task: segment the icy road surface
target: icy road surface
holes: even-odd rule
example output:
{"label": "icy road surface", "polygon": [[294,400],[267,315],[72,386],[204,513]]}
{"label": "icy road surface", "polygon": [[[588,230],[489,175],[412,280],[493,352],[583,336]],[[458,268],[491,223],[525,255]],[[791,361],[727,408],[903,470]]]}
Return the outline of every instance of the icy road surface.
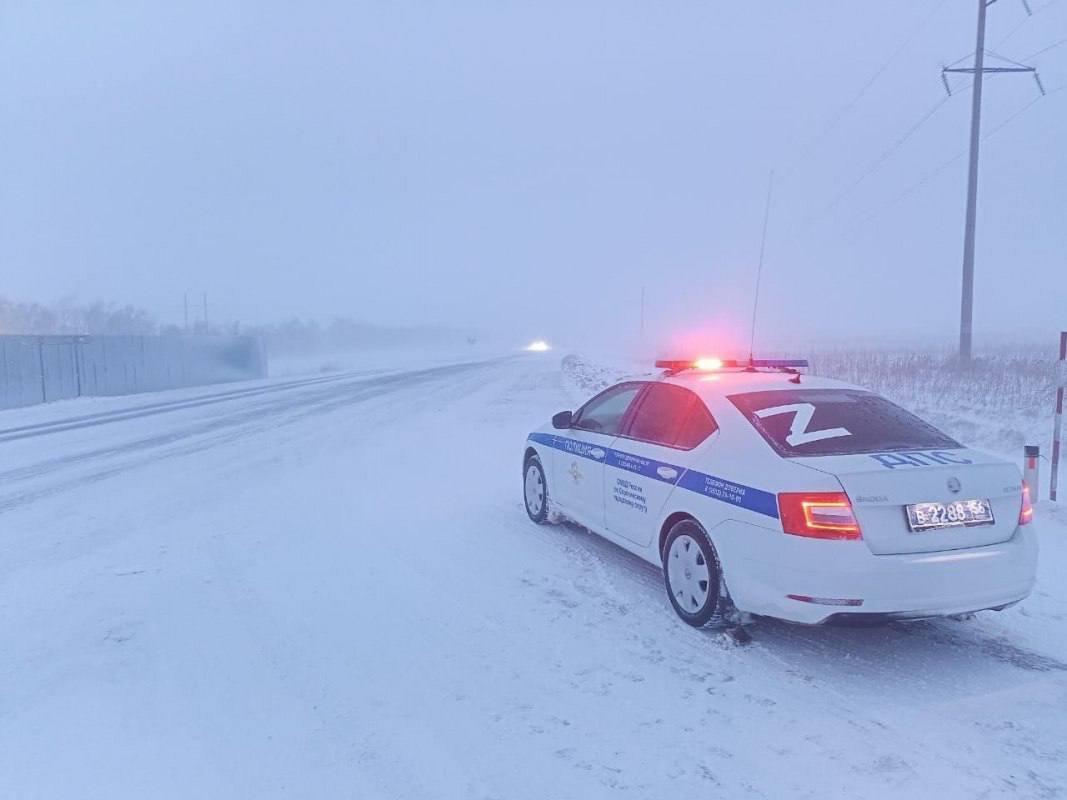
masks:
{"label": "icy road surface", "polygon": [[551,353],[437,367],[255,384],[265,390],[217,398],[237,386],[0,413],[0,614],[0,798],[33,798],[666,798],[1058,797],[1067,789],[1067,517],[1038,508],[1044,558],[1037,594],[1020,607],[968,623],[941,621],[874,629],[809,629],[765,622],[748,648],[685,626],[673,616],[656,571],[577,528],[532,526],[520,506],[520,460],[525,433],[575,397]]}

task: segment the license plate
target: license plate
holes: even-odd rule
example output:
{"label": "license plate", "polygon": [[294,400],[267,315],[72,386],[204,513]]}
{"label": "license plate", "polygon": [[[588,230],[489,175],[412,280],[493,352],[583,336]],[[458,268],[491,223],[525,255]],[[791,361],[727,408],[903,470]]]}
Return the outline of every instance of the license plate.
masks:
{"label": "license plate", "polygon": [[907,505],[906,510],[910,529],[917,532],[935,529],[955,527],[965,527],[994,524],[994,518],[989,500],[984,499],[954,501],[946,503],[936,502],[927,502]]}

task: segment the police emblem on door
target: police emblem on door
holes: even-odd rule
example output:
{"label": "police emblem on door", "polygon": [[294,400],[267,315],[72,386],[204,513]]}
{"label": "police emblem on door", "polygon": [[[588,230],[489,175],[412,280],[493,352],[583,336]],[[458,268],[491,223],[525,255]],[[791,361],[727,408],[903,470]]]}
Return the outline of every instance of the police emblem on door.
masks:
{"label": "police emblem on door", "polygon": [[961,492],[961,483],[958,478],[954,477],[950,477],[947,482],[947,487],[949,491],[955,494]]}
{"label": "police emblem on door", "polygon": [[573,479],[576,485],[578,484],[580,480],[584,477],[579,468],[578,462],[574,461],[570,467],[568,473]]}

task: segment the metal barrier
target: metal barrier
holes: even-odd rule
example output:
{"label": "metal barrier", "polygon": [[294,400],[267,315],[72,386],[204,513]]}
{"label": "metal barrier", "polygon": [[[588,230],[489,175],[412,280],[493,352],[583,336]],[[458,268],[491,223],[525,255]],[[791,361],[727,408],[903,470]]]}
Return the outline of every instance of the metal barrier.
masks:
{"label": "metal barrier", "polygon": [[1060,370],[1058,377],[1052,446],[1052,458],[1050,482],[1050,500],[1057,501],[1057,496],[1059,469],[1063,432],[1063,425],[1062,421],[1065,399],[1065,384],[1067,384],[1067,375],[1064,370],[1064,365],[1067,360],[1067,330],[1060,334],[1060,348],[1059,352]]}
{"label": "metal barrier", "polygon": [[128,394],[267,377],[266,356],[259,340],[254,337],[230,336],[0,336],[0,408],[13,408],[81,396],[103,396]]}

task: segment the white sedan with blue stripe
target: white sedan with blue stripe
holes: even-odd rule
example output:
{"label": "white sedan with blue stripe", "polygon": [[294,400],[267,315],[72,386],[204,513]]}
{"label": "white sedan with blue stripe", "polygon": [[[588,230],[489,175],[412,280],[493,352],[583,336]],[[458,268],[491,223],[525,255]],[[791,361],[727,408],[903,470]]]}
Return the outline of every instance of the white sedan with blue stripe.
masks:
{"label": "white sedan with blue stripe", "polygon": [[802,623],[957,615],[1010,606],[1028,596],[1035,580],[1037,549],[1028,490],[1014,464],[965,446],[883,397],[851,384],[799,374],[796,368],[805,362],[656,362],[667,369],[660,379],[627,381],[608,388],[576,410],[557,413],[549,424],[529,435],[523,461],[525,507],[535,523],[568,518],[662,568],[669,599],[679,616],[693,626],[735,621],[743,614],[764,615]]}

